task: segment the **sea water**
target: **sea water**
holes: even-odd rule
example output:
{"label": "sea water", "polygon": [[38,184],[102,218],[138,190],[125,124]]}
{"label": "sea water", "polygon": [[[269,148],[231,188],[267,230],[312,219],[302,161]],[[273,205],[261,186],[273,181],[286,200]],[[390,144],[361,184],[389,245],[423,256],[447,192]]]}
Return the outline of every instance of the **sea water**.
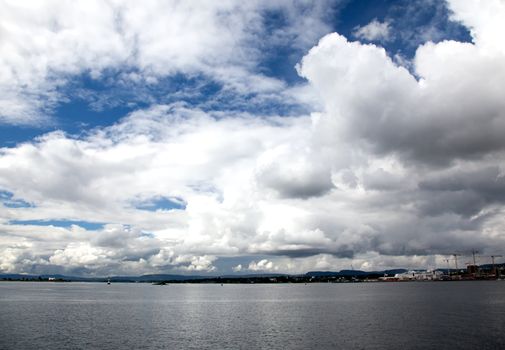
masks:
{"label": "sea water", "polygon": [[173,284],[162,286],[138,283],[111,283],[0,282],[0,349],[505,349],[505,281],[483,281],[479,282],[417,282],[395,283],[303,284],[260,284],[242,285],[198,284]]}

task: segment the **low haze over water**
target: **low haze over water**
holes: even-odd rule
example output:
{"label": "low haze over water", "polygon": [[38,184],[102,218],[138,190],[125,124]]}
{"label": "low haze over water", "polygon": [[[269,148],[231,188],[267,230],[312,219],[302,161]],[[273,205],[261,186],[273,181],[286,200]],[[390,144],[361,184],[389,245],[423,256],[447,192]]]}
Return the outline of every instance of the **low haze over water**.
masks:
{"label": "low haze over water", "polygon": [[296,349],[428,349],[505,349],[505,281],[484,281],[480,282],[429,282],[397,283],[232,285],[206,284],[184,284],[161,286],[146,284],[52,283],[8,282],[0,283],[0,349]]}

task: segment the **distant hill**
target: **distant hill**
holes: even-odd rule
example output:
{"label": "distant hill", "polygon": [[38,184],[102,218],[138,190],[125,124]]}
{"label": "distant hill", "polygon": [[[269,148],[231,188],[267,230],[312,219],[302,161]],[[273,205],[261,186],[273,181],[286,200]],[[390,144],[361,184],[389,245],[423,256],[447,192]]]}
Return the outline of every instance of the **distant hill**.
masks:
{"label": "distant hill", "polygon": [[58,280],[71,281],[93,282],[97,282],[106,281],[107,279],[103,277],[90,277],[70,276],[58,274],[44,274],[40,275],[26,274],[0,274],[0,280],[48,280],[49,278],[53,278]]}
{"label": "distant hill", "polygon": [[[320,279],[324,279],[329,277],[344,278],[348,279],[355,277],[360,279],[369,278],[375,278],[386,275],[391,276],[408,271],[406,269],[400,268],[378,271],[347,270],[335,271],[310,271],[304,274],[293,274],[293,275],[277,273],[240,274],[216,275],[212,276],[190,275],[164,274],[149,274],[137,276],[110,276],[111,282],[152,282],[175,281],[218,281],[221,279],[265,279],[278,277],[284,280],[296,280],[301,278],[310,279],[313,277]],[[5,280],[27,281],[31,280],[36,281],[52,279],[76,282],[106,282],[110,277],[87,277],[56,274],[44,274],[40,275],[28,274],[0,274],[0,281]],[[492,265],[490,264],[479,265],[484,270],[492,270]],[[505,263],[494,265],[498,268],[505,268]],[[443,268],[439,268],[438,271],[448,271]],[[457,270],[450,269],[452,273]]]}
{"label": "distant hill", "polygon": [[253,278],[272,277],[291,276],[297,276],[295,275],[291,275],[279,273],[259,273],[257,274],[231,274],[227,275],[217,276],[215,277],[228,278]]}
{"label": "distant hill", "polygon": [[0,280],[17,280],[21,281],[26,280],[32,280],[36,281],[41,280],[47,280],[50,278],[67,281],[78,282],[106,282],[109,278],[111,282],[149,282],[172,281],[185,281],[211,279],[222,278],[229,278],[270,277],[283,276],[283,274],[260,274],[238,275],[212,276],[187,275],[165,274],[152,274],[137,276],[121,276],[99,277],[86,277],[55,274],[34,275],[32,274],[0,274]]}
{"label": "distant hill", "polygon": [[209,278],[206,276],[181,275],[167,274],[147,274],[149,275],[133,276],[110,276],[110,280],[114,282],[154,282],[171,280],[178,281],[201,279]]}

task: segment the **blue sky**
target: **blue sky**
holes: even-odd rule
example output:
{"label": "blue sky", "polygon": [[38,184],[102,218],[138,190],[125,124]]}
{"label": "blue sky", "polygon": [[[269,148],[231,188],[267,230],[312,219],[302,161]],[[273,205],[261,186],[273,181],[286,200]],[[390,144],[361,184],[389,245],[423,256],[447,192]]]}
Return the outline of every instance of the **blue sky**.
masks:
{"label": "blue sky", "polygon": [[[154,84],[136,83],[121,81],[120,75],[126,72],[135,72],[136,68],[125,65],[103,71],[100,78],[91,78],[89,70],[73,76],[59,89],[61,96],[46,112],[54,119],[50,122],[34,126],[30,125],[13,126],[5,123],[0,126],[0,138],[4,146],[12,146],[20,142],[29,141],[36,136],[49,131],[59,130],[78,135],[94,127],[101,127],[113,124],[131,112],[154,104],[182,102],[208,110],[235,110],[251,112],[256,114],[289,115],[307,113],[307,109],[297,104],[280,101],[261,103],[250,103],[255,94],[240,94],[224,91],[222,83],[202,74],[177,74],[165,76]],[[418,45],[430,39],[436,42],[449,39],[464,41],[471,41],[468,30],[460,24],[449,21],[448,10],[443,2],[435,1],[324,1],[325,10],[319,19],[327,26],[320,34],[338,32],[354,41],[356,27],[363,26],[374,20],[391,23],[392,38],[388,40],[364,40],[365,42],[378,43],[387,50],[389,55],[401,54],[407,59],[412,59]],[[254,70],[259,73],[280,80],[291,86],[304,84],[305,80],[297,74],[295,67],[309,48],[317,44],[319,37],[315,37],[303,45],[293,45],[293,39],[288,36],[287,40],[272,40],[276,33],[289,26],[284,9],[264,10],[262,20],[265,30],[260,40],[262,53]],[[434,32],[425,37],[427,27]],[[301,5],[302,9],[311,5]]]}
{"label": "blue sky", "polygon": [[[33,272],[55,269],[94,274],[171,272],[200,273],[298,272],[307,270],[348,268],[350,262],[362,269],[439,264],[451,250],[490,249],[503,244],[498,217],[501,210],[501,152],[502,104],[494,88],[501,84],[501,47],[494,36],[501,28],[494,16],[504,9],[501,2],[484,5],[472,1],[346,1],[254,1],[247,4],[228,2],[217,4],[162,2],[107,4],[101,2],[1,4],[0,23],[6,34],[1,40],[3,69],[0,73],[0,184],[2,211],[0,250],[5,251],[0,271]],[[485,182],[493,178],[492,191]]]}

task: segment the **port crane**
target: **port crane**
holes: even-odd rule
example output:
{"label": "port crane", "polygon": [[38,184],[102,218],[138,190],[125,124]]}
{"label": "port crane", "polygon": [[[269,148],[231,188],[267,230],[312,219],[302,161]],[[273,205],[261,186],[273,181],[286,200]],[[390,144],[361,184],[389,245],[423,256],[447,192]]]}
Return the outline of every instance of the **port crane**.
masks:
{"label": "port crane", "polygon": [[492,270],[495,275],[496,275],[496,269],[495,262],[495,258],[499,258],[504,256],[502,255],[491,255],[487,256],[490,257],[492,262]]}
{"label": "port crane", "polygon": [[461,256],[461,254],[457,253],[453,253],[452,255],[454,258],[455,266],[455,270],[456,268],[457,272],[459,271],[458,268],[458,256]]}
{"label": "port crane", "polygon": [[449,277],[450,273],[450,264],[449,266],[450,259],[448,258],[443,260],[446,261],[447,265],[447,274]]}
{"label": "port crane", "polygon": [[479,251],[473,250],[472,251],[473,265],[476,266],[477,266],[476,263],[476,254],[480,252],[477,252]]}
{"label": "port crane", "polygon": [[503,257],[503,255],[490,255],[490,256],[492,260],[493,269],[495,266],[495,258],[499,257]]}

